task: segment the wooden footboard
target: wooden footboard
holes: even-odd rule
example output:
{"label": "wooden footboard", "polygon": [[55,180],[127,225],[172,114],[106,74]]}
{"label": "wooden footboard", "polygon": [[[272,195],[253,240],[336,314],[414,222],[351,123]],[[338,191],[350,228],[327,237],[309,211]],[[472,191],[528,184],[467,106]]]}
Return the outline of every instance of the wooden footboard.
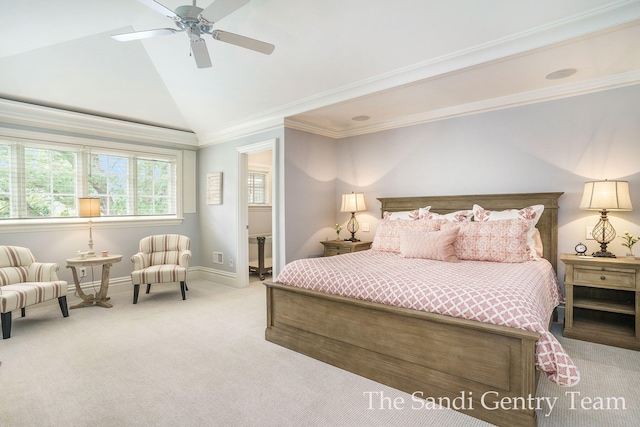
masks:
{"label": "wooden footboard", "polygon": [[[535,411],[527,407],[521,409],[528,398],[535,396],[537,379],[535,368],[535,343],[539,336],[537,333],[347,298],[265,281],[267,292],[267,326],[265,334],[266,340],[378,382],[423,398],[429,398],[472,416],[500,426],[536,426]],[[515,409],[502,410],[498,404],[502,400]]]}

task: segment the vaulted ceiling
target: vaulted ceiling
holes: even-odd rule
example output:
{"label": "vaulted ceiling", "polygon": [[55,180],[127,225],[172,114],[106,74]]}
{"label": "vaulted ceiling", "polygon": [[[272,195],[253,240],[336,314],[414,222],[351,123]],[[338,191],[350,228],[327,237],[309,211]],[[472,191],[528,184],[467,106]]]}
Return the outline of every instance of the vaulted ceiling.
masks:
{"label": "vaulted ceiling", "polygon": [[[128,42],[113,41],[110,34],[173,27],[173,21],[136,0],[34,0],[3,2],[0,17],[0,98],[193,132],[201,146],[284,124],[291,127],[337,138],[472,113],[542,101],[640,83],[640,1],[582,0],[395,0],[254,0],[217,22],[215,28],[275,44],[275,51],[267,56],[204,36],[213,67],[199,69],[190,55],[189,40],[185,33]],[[551,72],[573,68],[577,72],[562,79],[544,78]],[[161,4],[172,10],[191,1],[160,0]],[[212,0],[198,0],[197,6],[206,8]]]}

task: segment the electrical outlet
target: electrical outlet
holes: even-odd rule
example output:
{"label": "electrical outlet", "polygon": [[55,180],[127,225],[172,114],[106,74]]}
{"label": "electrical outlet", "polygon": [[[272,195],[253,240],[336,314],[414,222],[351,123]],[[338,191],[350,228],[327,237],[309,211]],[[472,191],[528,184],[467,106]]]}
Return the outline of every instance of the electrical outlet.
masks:
{"label": "electrical outlet", "polygon": [[230,267],[234,267],[234,262],[232,258],[229,258],[229,265]]}
{"label": "electrical outlet", "polygon": [[81,267],[80,270],[80,278],[82,278],[86,277],[86,267]]}
{"label": "electrical outlet", "polygon": [[588,240],[595,240],[592,235],[592,232],[594,227],[592,226],[588,226],[587,228],[586,226],[585,237]]}
{"label": "electrical outlet", "polygon": [[362,223],[362,231],[365,232],[369,232],[370,230],[370,224],[368,223]]}

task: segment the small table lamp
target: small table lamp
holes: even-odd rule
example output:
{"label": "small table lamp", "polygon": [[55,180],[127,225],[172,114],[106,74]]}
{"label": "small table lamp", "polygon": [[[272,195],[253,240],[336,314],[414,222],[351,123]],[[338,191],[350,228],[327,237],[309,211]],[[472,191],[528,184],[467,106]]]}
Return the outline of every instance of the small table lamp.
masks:
{"label": "small table lamp", "polygon": [[359,225],[355,217],[355,212],[362,211],[366,210],[363,193],[352,193],[348,194],[343,194],[342,197],[341,212],[351,212],[351,217],[347,225],[347,229],[351,234],[351,239],[344,239],[348,241],[356,242],[360,240],[355,238],[355,233],[359,229]]}
{"label": "small table lamp", "polygon": [[78,216],[82,218],[89,218],[89,224],[90,238],[88,243],[89,249],[87,255],[91,257],[95,256],[95,252],[93,247],[92,228],[92,224],[91,217],[100,217],[100,198],[79,198],[78,201],[79,201]]}
{"label": "small table lamp", "polygon": [[601,250],[592,254],[596,257],[610,257],[615,258],[615,255],[607,251],[607,244],[611,242],[616,236],[615,230],[608,220],[607,215],[608,211],[632,211],[632,206],[630,198],[628,182],[624,181],[593,181],[585,183],[583,196],[580,205],[580,209],[589,210],[597,210],[601,212],[601,217],[599,221],[592,231],[592,236],[601,246]]}

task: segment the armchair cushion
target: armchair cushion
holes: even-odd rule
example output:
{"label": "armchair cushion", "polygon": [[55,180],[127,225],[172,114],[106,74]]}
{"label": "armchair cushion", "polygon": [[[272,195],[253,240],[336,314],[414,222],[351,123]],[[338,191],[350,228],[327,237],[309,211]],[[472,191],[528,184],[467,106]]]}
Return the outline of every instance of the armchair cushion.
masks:
{"label": "armchair cushion", "polygon": [[0,311],[2,322],[2,332],[5,339],[10,337],[11,329],[11,312],[15,310],[57,298],[64,317],[68,317],[68,310],[66,300],[67,288],[67,282],[58,279],[57,272],[60,268],[57,263],[44,263],[36,262],[35,258],[28,248],[13,246],[0,246]]}

